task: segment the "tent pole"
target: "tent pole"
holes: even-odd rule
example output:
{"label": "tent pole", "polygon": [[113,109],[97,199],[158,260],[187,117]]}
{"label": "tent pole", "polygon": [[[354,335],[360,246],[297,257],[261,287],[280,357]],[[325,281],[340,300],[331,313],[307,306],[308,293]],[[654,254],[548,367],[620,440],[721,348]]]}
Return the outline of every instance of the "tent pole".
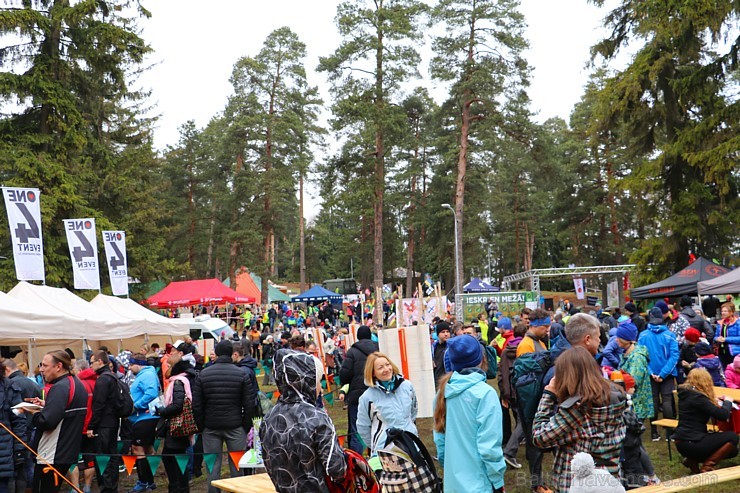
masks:
{"label": "tent pole", "polygon": [[33,339],[29,338],[28,343],[28,352],[29,368],[29,372],[34,372],[35,370],[35,364],[33,356],[33,345],[32,340]]}

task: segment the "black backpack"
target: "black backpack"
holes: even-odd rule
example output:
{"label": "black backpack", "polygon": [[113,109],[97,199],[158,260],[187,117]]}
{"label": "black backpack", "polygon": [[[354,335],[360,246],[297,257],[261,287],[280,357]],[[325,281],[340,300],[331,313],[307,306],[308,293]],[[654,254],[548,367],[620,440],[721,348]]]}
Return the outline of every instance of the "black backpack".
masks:
{"label": "black backpack", "polygon": [[115,380],[116,384],[112,405],[115,415],[119,418],[126,418],[132,415],[134,411],[134,405],[129,386],[121,379],[111,373],[111,377]]}
{"label": "black backpack", "polygon": [[384,493],[442,493],[442,483],[437,474],[436,468],[431,456],[421,440],[411,432],[396,428],[388,428],[385,447],[377,452],[382,466],[379,479]]}

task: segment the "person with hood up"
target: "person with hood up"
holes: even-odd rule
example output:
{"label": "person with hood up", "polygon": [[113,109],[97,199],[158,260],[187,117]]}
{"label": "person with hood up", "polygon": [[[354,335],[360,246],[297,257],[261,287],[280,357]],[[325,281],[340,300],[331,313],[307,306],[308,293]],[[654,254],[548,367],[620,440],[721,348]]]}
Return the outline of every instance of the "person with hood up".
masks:
{"label": "person with hood up", "polygon": [[[638,336],[638,345],[646,347],[650,356],[649,363],[655,415],[651,421],[658,420],[657,413],[660,408],[665,419],[674,419],[673,391],[675,387],[675,378],[677,374],[677,365],[679,357],[679,347],[674,333],[670,331],[666,325],[663,311],[657,306],[650,310],[648,320],[648,328]],[[659,441],[660,437],[656,426],[651,424],[651,441]]]}
{"label": "person with hood up", "polygon": [[387,437],[386,433],[389,428],[398,428],[419,435],[415,423],[418,409],[418,405],[414,388],[410,381],[404,379],[396,365],[385,355],[379,352],[374,352],[367,358],[364,374],[365,383],[368,387],[359,399],[357,429],[360,436],[370,449],[371,456],[376,455],[378,450],[385,446]]}
{"label": "person with hood up", "polygon": [[345,398],[340,393],[340,400],[344,400],[348,407],[348,428],[349,448],[359,453],[363,453],[363,446],[357,432],[357,422],[359,399],[367,388],[364,377],[365,364],[369,355],[379,350],[378,343],[371,340],[371,331],[368,326],[362,325],[357,330],[357,341],[348,350],[339,374],[342,385],[350,384]]}
{"label": "person with hood up", "polygon": [[695,350],[697,358],[693,368],[702,368],[706,369],[712,378],[715,387],[724,387],[725,385],[723,368],[719,359],[713,352],[711,346],[705,342],[696,343]]}
{"label": "person with hood up", "polygon": [[740,354],[734,358],[734,359],[732,364],[726,366],[725,373],[725,381],[728,388],[736,389],[740,389]]}
{"label": "person with hood up", "polygon": [[686,383],[678,388],[679,419],[674,435],[677,450],[685,457],[682,464],[691,470],[692,474],[712,471],[720,460],[737,456],[738,435],[731,431],[711,433],[707,432],[707,423],[713,418],[719,421],[725,421],[730,418],[734,399],[724,396],[719,396],[720,402],[714,392],[712,379],[706,370],[698,368],[689,372]]}
{"label": "person with hood up", "polygon": [[622,390],[603,377],[601,370],[590,352],[584,347],[575,346],[560,355],[555,364],[555,376],[545,388],[533,424],[533,443],[543,449],[556,448],[553,469],[556,491],[566,493],[571,486],[572,472],[569,465],[576,452],[587,452],[615,478],[619,468],[619,456],[626,429],[623,418],[627,403],[626,397]]}
{"label": "person with hood up", "polygon": [[449,340],[445,360],[445,368],[448,372],[441,381],[435,401],[433,435],[439,460],[444,469],[444,490],[451,492],[503,492],[506,465],[502,451],[501,408],[495,390],[486,383],[484,351],[482,346],[475,338],[468,335],[462,335]]}
{"label": "person with hood up", "polygon": [[[184,343],[180,343],[171,353],[169,359],[170,365],[169,374],[164,377],[168,379],[168,383],[165,394],[164,407],[156,407],[156,415],[167,419],[171,419],[185,412],[186,400],[190,400],[191,412],[193,399],[192,389],[196,379],[196,374],[189,359],[183,359],[183,356],[190,354],[188,346]],[[173,454],[186,454],[188,448],[193,442],[194,435],[183,437],[173,437],[168,426],[165,435],[162,461],[164,465],[168,480],[168,493],[189,493],[189,484],[187,475],[182,473],[176,459]]]}
{"label": "person with hood up", "polygon": [[346,459],[337,438],[333,423],[324,410],[316,407],[315,403],[321,387],[317,379],[316,363],[312,356],[304,352],[281,349],[275,355],[275,377],[280,396],[275,407],[265,416],[259,431],[265,467],[278,493],[328,493],[326,476],[340,483],[346,473]]}

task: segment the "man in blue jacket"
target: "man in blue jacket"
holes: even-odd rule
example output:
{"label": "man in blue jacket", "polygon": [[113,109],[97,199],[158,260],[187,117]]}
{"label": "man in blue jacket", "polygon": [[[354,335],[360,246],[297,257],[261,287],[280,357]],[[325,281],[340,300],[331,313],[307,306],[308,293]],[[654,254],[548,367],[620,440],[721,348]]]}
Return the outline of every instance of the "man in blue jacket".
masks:
{"label": "man in blue jacket", "polygon": [[[675,378],[677,374],[676,366],[679,359],[679,347],[674,333],[668,329],[662,310],[654,306],[649,313],[647,329],[640,334],[637,343],[647,348],[650,356],[649,367],[651,374],[651,379],[654,408],[656,414],[651,421],[656,421],[658,409],[662,408],[663,418],[673,419],[675,415],[674,410],[673,390],[675,389]],[[655,426],[651,425],[651,437],[653,441],[660,441],[660,436]]]}

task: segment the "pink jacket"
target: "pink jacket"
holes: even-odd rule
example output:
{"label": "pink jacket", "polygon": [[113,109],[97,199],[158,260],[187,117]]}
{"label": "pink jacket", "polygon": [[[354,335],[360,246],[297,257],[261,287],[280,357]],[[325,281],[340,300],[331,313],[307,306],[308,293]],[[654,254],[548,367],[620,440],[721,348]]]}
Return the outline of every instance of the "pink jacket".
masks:
{"label": "pink jacket", "polygon": [[726,383],[727,388],[740,389],[740,373],[733,368],[733,364],[728,364],[725,371]]}

